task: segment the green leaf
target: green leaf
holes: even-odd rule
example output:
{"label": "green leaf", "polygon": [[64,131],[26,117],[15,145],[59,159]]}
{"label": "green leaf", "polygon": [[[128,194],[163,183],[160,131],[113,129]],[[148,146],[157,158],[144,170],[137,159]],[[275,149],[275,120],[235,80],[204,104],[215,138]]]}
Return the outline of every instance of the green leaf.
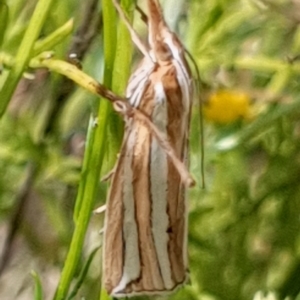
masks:
{"label": "green leaf", "polygon": [[20,46],[16,55],[15,62],[7,77],[5,82],[1,91],[0,112],[0,117],[2,117],[10,100],[21,77],[28,64],[30,59],[32,55],[32,50],[35,43],[40,33],[43,26],[46,21],[54,0],[42,0],[38,1],[30,21],[27,29],[21,42]]}
{"label": "green leaf", "polygon": [[74,299],[74,298],[77,294],[77,293],[85,279],[90,266],[92,262],[95,255],[100,248],[100,246],[99,246],[92,251],[87,260],[86,263],[82,269],[78,279],[75,285],[68,298],[66,299],[70,300]]}
{"label": "green leaf", "polygon": [[34,296],[34,300],[42,300],[43,298],[43,293],[42,288],[41,281],[38,275],[35,271],[31,271],[31,275],[33,278],[35,283]]}
{"label": "green leaf", "polygon": [[35,56],[39,54],[44,51],[48,51],[53,49],[54,46],[58,44],[62,41],[69,35],[71,34],[74,26],[73,18],[72,18],[60,27],[46,37],[42,39],[37,41],[34,45],[33,51],[33,56]]}
{"label": "green leaf", "polygon": [[1,49],[3,42],[6,30],[8,23],[8,17],[9,9],[5,1],[4,0],[0,0],[0,49]]}
{"label": "green leaf", "polygon": [[[103,163],[107,141],[107,125],[112,109],[111,105],[107,100],[103,99],[99,104],[97,118],[91,115],[88,131],[87,141],[78,193],[76,199],[74,215],[75,228],[69,250],[62,273],[55,297],[55,300],[65,299],[79,261],[83,245],[84,239],[99,184],[100,171]],[[116,51],[125,51],[125,49],[117,48],[117,38],[116,14],[111,0],[102,1],[104,28],[104,57],[105,62],[104,77],[104,84],[109,88],[111,87]],[[128,71],[122,78],[127,81]],[[124,67],[124,72],[129,69]],[[126,64],[130,64],[129,60]]]}

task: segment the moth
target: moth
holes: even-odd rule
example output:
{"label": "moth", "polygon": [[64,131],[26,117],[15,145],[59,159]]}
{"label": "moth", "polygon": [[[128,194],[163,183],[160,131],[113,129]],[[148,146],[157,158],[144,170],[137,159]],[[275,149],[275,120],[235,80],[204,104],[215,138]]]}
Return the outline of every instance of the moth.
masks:
{"label": "moth", "polygon": [[[127,120],[122,146],[114,172],[108,196],[105,217],[103,255],[103,267],[104,287],[112,297],[121,297],[145,294],[161,295],[175,290],[186,282],[188,277],[187,240],[187,217],[186,186],[173,162],[148,126],[141,119],[133,117]],[[127,87],[126,96],[131,106],[150,119],[150,120],[170,144],[178,158],[187,165],[188,161],[188,141],[193,93],[193,80],[185,56],[185,50],[178,38],[167,26],[158,0],[147,0],[148,46],[144,45],[125,17],[117,2],[112,0],[129,29],[134,42],[144,56],[136,70],[131,76]]]}

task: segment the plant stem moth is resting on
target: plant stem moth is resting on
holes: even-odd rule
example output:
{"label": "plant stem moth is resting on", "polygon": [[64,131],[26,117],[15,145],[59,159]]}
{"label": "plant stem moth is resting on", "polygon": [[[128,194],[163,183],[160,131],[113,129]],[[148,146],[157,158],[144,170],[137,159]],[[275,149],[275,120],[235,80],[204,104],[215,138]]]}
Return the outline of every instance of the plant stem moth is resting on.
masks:
{"label": "plant stem moth is resting on", "polygon": [[[187,281],[188,273],[187,248],[187,209],[185,185],[177,169],[151,130],[141,120],[134,117],[127,119],[126,128],[121,150],[112,180],[105,215],[103,272],[105,289],[115,297],[131,296],[142,294],[153,294],[158,295],[173,291]],[[144,56],[139,66],[130,78],[127,89],[127,97],[131,106],[146,115],[167,140],[180,160],[187,164],[188,156],[188,140],[193,91],[191,73],[184,56],[184,48],[174,33],[170,31],[163,18],[159,0],[147,0],[148,13],[149,47],[142,44],[115,1],[115,5],[130,30],[133,40]]]}

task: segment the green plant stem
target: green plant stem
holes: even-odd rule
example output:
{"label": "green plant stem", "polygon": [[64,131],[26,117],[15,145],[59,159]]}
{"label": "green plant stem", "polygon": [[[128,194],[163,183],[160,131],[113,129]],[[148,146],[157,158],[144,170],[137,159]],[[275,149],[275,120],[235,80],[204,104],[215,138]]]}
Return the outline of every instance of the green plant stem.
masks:
{"label": "green plant stem", "polygon": [[46,20],[51,7],[54,0],[39,0],[36,6],[29,24],[27,29],[22,40],[16,56],[14,64],[4,84],[1,92],[0,111],[0,118],[2,117],[14,92],[17,85],[23,73],[29,62],[34,44],[37,39],[44,24]]}
{"label": "green plant stem", "polygon": [[42,300],[43,298],[43,292],[42,288],[41,281],[37,273],[33,271],[31,271],[31,274],[35,282],[34,299],[35,300]]}
{"label": "green plant stem", "polygon": [[[117,42],[117,17],[115,9],[111,0],[102,0],[103,16],[103,33],[104,55],[104,59],[105,63],[103,81],[104,85],[110,87],[112,86],[113,71],[114,67],[116,51],[117,47],[116,40]],[[110,106],[105,100],[101,105],[99,111],[99,126],[105,126],[106,133],[108,133],[109,116],[111,116],[112,112],[111,104]],[[108,139],[108,143],[112,143],[110,139]],[[111,166],[108,166],[109,169]],[[109,155],[109,153],[106,154]]]}
{"label": "green plant stem", "polygon": [[58,44],[68,36],[69,36],[72,31],[74,26],[74,25],[73,17],[60,27],[46,37],[42,39],[37,41],[34,45],[33,50],[34,51],[33,56],[35,56],[39,54],[44,51],[47,51],[51,49],[56,45]]}
{"label": "green plant stem", "polygon": [[[124,93],[125,88],[128,79],[132,52],[131,39],[123,23],[119,24],[118,31],[115,26],[117,19],[116,12],[111,0],[103,0],[102,3],[103,8],[104,34],[104,51],[105,63],[104,84],[112,87],[112,89],[118,93]],[[108,131],[108,140],[110,141],[108,155],[108,166],[112,168],[112,162],[116,156],[117,147],[121,144],[121,136],[117,133],[120,128],[120,121],[116,120],[114,114],[113,116],[111,107],[106,101],[100,106],[99,115],[99,127],[100,124],[106,128],[108,124],[110,125]],[[121,3],[126,14],[130,11],[130,5],[134,5],[134,1],[128,0],[123,0]],[[106,300],[110,298],[102,287],[99,297],[99,299]],[[118,45],[113,41],[118,40]],[[129,17],[132,17],[133,13],[132,11]]]}
{"label": "green plant stem", "polygon": [[[118,42],[116,52],[114,63],[113,75],[111,85],[112,90],[121,95],[125,94],[126,87],[128,78],[130,74],[130,70],[133,45],[131,39],[130,34],[125,24],[121,21],[118,28],[117,37]],[[111,113],[108,130],[109,150],[107,151],[108,167],[112,168],[115,161],[116,157],[115,155],[120,147],[123,135],[123,122],[116,113]],[[134,1],[130,0],[123,0],[121,4],[123,11],[127,12],[127,15],[130,21],[132,19],[134,10],[135,8]]]}
{"label": "green plant stem", "polygon": [[[71,243],[69,250],[55,297],[55,300],[61,300],[66,298],[68,291],[81,255],[84,239],[98,187],[101,167],[103,162],[106,144],[107,126],[110,115],[112,110],[111,105],[108,101],[100,101],[98,108],[97,118],[91,116],[88,131],[87,141],[84,158],[82,173],[75,205],[74,218],[75,227]],[[102,3],[103,8],[104,30],[104,58],[105,62],[104,77],[103,81],[106,86],[110,87],[112,81],[117,43],[116,34],[117,30],[116,23],[116,14],[113,6],[111,0],[104,0]],[[98,83],[94,80],[89,78],[83,73],[66,63],[58,62],[55,67],[64,65],[64,69],[69,74],[76,75],[77,81],[81,76],[86,77],[84,81],[87,87],[91,87],[96,92]],[[119,79],[127,83],[128,72]],[[124,51],[124,49],[119,48],[119,51]],[[123,70],[129,70],[128,66]],[[48,60],[43,60],[45,64]],[[52,62],[52,68],[55,63]]]}
{"label": "green plant stem", "polygon": [[[278,72],[284,69],[288,66],[288,61],[281,60],[269,58],[270,57],[260,56],[250,58],[252,57],[238,57],[233,63],[229,63],[231,64],[238,68],[251,70],[263,72],[274,72],[278,71]],[[299,62],[294,64],[290,64],[291,69],[297,72],[299,72],[300,70],[300,66]]]}
{"label": "green plant stem", "polygon": [[8,24],[8,20],[9,12],[8,7],[5,1],[4,0],[0,0],[0,49],[2,48],[2,44],[4,39],[6,29]]}

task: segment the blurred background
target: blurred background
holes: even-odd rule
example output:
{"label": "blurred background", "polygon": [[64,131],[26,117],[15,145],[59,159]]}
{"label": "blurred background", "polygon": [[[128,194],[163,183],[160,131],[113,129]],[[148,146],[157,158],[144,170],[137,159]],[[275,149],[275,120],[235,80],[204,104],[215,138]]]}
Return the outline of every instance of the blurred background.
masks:
{"label": "blurred background", "polygon": [[[175,31],[194,58],[200,72],[200,91],[195,100],[191,125],[190,146],[190,170],[198,184],[189,191],[189,250],[191,283],[168,300],[225,300],[300,299],[300,121],[300,27],[300,0],[161,0],[168,25]],[[42,283],[44,299],[52,299],[59,279],[73,231],[73,212],[77,191],[90,113],[94,108],[97,98],[60,75],[43,69],[28,69],[19,83],[7,110],[0,123],[0,260],[0,299],[34,299],[34,278],[29,274],[36,271]],[[101,1],[90,0],[84,1],[67,0],[56,1],[41,33],[46,36],[74,17],[74,27],[51,49],[57,58],[68,60],[69,54],[75,52],[84,72],[102,82],[103,64],[103,25]],[[1,89],[8,73],[7,56],[14,57],[37,1],[29,0],[0,0],[0,28],[5,28],[5,33],[0,31]],[[99,299],[101,264],[100,249],[94,257],[80,289],[75,299]],[[103,215],[91,216],[82,256],[82,265],[101,242],[100,231]],[[199,108],[200,100],[203,104],[205,189],[201,183],[201,136]],[[110,152],[109,140],[101,174],[106,175],[117,154]],[[108,183],[99,181],[99,187],[94,208],[105,202]],[[137,12],[134,16],[134,26],[142,37],[146,39],[146,28]],[[141,56],[135,49],[131,64],[133,70]],[[9,17],[6,21],[1,14],[8,7]],[[119,129],[117,140],[121,141],[123,131]],[[145,9],[145,1],[139,0],[140,6]]]}

